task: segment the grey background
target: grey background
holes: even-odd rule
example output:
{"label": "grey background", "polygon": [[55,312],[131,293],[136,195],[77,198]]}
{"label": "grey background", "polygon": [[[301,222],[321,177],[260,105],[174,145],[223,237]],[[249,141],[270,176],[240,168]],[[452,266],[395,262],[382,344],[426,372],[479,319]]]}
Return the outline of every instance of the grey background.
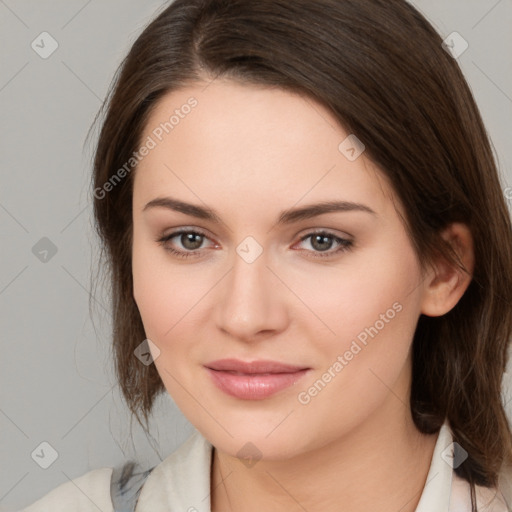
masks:
{"label": "grey background", "polygon": [[[148,0],[143,2],[112,0],[0,0],[0,145],[0,219],[1,247],[0,300],[1,330],[0,387],[0,512],[24,507],[53,488],[92,469],[116,464],[133,456],[147,467],[158,463],[188,436],[192,429],[167,395],[158,401],[150,439],[146,438],[135,422],[130,432],[130,418],[120,397],[111,368],[109,332],[108,298],[99,288],[95,298],[94,325],[89,314],[90,277],[98,252],[91,225],[92,210],[88,200],[91,147],[84,147],[84,139],[117,66],[141,30],[167,2]],[[512,32],[512,0],[418,0],[412,1],[445,37],[456,30],[469,42],[469,49],[457,59],[471,87],[491,137],[503,175],[503,190],[512,184]],[[30,47],[33,40],[45,30],[59,43],[57,51],[44,60]],[[40,468],[30,455],[44,440],[58,452],[58,459],[47,469]],[[45,236],[58,250],[43,263],[31,250]],[[509,401],[512,379],[508,375],[504,387],[505,400]],[[510,400],[506,406],[512,418]]]}

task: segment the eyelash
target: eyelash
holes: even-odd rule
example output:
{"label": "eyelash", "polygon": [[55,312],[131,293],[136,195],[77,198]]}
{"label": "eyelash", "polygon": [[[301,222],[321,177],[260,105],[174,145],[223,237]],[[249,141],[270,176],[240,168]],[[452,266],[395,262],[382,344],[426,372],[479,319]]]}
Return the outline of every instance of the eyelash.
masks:
{"label": "eyelash", "polygon": [[[327,231],[320,231],[322,230],[309,233],[300,238],[300,242],[301,242],[315,235],[322,235],[332,239],[340,245],[335,251],[307,251],[315,254],[314,258],[327,258],[339,253],[347,252],[353,248],[353,241],[341,238]],[[199,257],[198,253],[199,249],[195,251],[179,251],[165,244],[172,239],[183,234],[190,234],[199,235],[208,238],[205,233],[197,230],[187,229],[181,229],[159,238],[155,241],[163,246],[165,250],[178,257],[184,259],[191,257]]]}

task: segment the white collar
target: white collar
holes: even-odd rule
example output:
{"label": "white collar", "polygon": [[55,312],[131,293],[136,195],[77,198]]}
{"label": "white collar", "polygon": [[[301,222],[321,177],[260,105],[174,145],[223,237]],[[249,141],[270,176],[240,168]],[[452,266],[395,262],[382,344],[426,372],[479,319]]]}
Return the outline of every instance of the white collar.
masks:
{"label": "white collar", "polygon": [[139,496],[136,511],[167,512],[171,510],[179,510],[185,512],[211,512],[210,503],[210,477],[212,450],[212,445],[196,430],[178,449],[166,458],[152,470],[143,487]]}
{"label": "white collar", "polygon": [[[212,451],[212,445],[196,430],[179,448],[155,467],[149,476],[140,494],[136,511],[168,512],[170,510],[179,510],[185,512],[211,512],[210,503],[210,475]],[[439,432],[427,478],[421,497],[415,512],[470,512],[468,483],[456,475],[448,461],[453,438],[448,422],[444,422]],[[506,512],[512,510],[506,506],[503,497],[498,503],[494,502],[491,508],[482,508],[483,511]],[[478,504],[488,501],[494,494],[489,489],[477,488]],[[508,494],[506,500],[512,500]]]}

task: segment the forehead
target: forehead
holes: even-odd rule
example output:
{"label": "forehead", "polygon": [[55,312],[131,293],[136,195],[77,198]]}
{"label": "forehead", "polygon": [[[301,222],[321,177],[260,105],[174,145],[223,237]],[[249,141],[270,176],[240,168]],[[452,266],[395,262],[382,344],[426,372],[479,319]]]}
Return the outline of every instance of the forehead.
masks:
{"label": "forehead", "polygon": [[280,89],[243,84],[227,80],[216,80],[209,84],[200,83],[167,93],[154,107],[141,137],[142,143],[151,141],[152,148],[138,165],[135,174],[134,201],[150,200],[155,196],[167,193],[210,204],[222,202],[247,208],[261,206],[262,198],[268,208],[272,205],[289,206],[300,201],[329,200],[340,199],[372,203],[372,208],[383,211],[392,192],[383,175],[365,156],[364,152],[355,160],[347,158],[346,150],[355,144],[330,111],[309,97]]}

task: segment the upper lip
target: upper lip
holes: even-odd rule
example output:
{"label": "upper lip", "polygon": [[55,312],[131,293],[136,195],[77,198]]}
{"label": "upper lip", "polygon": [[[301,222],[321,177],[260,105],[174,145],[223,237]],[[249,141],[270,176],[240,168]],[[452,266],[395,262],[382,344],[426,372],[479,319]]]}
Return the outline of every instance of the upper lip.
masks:
{"label": "upper lip", "polygon": [[220,371],[230,371],[248,374],[279,373],[293,373],[302,370],[308,369],[307,367],[297,366],[269,360],[258,360],[249,362],[245,362],[241,360],[233,359],[220,359],[204,365],[208,368]]}

